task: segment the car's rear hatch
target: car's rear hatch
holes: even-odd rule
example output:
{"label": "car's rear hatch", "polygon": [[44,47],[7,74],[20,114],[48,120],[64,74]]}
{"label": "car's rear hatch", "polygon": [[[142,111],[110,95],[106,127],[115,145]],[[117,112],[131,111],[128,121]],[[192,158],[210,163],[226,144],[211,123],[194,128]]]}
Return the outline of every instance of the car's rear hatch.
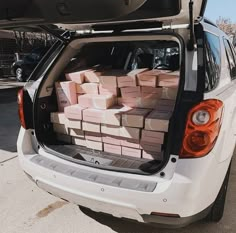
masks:
{"label": "car's rear hatch", "polygon": [[54,0],[49,1],[45,0],[9,0],[0,2],[0,27],[5,27],[21,25],[35,25],[59,23],[94,24],[123,23],[134,21],[156,21],[163,22],[170,21],[176,24],[184,24],[189,23],[189,2],[192,2],[194,6],[193,15],[195,19],[198,17],[203,15],[206,5],[206,0],[194,1],[190,0],[117,0],[113,1],[109,0],[96,0],[98,1],[89,0],[85,1],[81,0],[64,0],[60,1]]}

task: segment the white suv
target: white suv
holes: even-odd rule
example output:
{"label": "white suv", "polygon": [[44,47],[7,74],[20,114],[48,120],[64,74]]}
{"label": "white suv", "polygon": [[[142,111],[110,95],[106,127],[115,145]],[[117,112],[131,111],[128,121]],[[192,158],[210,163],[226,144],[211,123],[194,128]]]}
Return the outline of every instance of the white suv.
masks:
{"label": "white suv", "polygon": [[[214,24],[203,18],[206,1],[178,0],[116,1],[99,0],[95,1],[56,2],[56,1],[32,3],[28,1],[17,2],[13,9],[6,3],[0,3],[0,10],[8,9],[9,15],[1,15],[1,25],[11,27],[24,24],[68,23],[75,22],[81,24],[83,31],[73,33],[68,31],[61,35],[46,26],[40,27],[58,37],[57,41],[33,72],[28,83],[18,94],[19,112],[22,125],[17,144],[20,163],[23,170],[39,187],[56,196],[92,210],[142,222],[172,226],[183,226],[206,217],[211,221],[217,222],[222,218],[230,170],[230,166],[235,146],[236,132],[236,82],[236,54],[226,35]],[[55,82],[64,80],[65,74],[82,67],[89,68],[99,64],[117,69],[130,70],[147,67],[154,70],[169,70],[177,72],[180,76],[174,107],[161,149],[163,154],[161,158],[149,160],[126,156],[119,156],[66,142],[66,137],[58,139],[50,119],[50,114],[58,111],[56,97]],[[7,21],[10,17],[17,20]],[[95,4],[94,9],[90,4]]]}

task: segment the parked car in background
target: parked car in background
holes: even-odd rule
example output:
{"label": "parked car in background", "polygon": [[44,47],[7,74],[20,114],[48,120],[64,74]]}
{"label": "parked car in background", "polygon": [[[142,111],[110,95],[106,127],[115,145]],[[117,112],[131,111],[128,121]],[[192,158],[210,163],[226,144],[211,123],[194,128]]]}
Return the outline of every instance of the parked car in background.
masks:
{"label": "parked car in background", "polygon": [[48,49],[48,47],[39,47],[41,48],[36,48],[31,51],[31,53],[25,56],[21,59],[17,60],[13,63],[11,68],[13,76],[14,75],[15,75],[17,80],[21,82],[26,81],[29,76],[32,72],[41,59],[47,51]]}

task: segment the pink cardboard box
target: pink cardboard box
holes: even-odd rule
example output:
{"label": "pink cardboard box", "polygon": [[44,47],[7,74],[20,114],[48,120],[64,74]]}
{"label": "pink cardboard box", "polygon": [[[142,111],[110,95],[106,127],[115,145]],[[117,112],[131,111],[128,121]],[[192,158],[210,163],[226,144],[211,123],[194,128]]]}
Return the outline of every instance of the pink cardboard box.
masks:
{"label": "pink cardboard box", "polygon": [[173,112],[175,104],[175,101],[171,100],[163,99],[159,99],[161,100],[158,100],[156,105],[155,108],[156,110],[160,111],[169,112]]}
{"label": "pink cardboard box", "polygon": [[70,119],[66,119],[66,121],[65,125],[67,128],[80,129],[82,128],[81,123],[81,121],[79,120]]}
{"label": "pink cardboard box", "polygon": [[134,128],[123,126],[121,127],[120,128],[120,136],[125,138],[134,139],[138,139],[136,140],[140,139],[140,129],[138,128]]}
{"label": "pink cardboard box", "polygon": [[66,78],[66,80],[71,81],[73,81],[78,84],[82,84],[83,83],[85,78],[84,73],[89,70],[84,70],[80,71],[71,73],[65,74]]}
{"label": "pink cardboard box", "polygon": [[140,149],[136,149],[127,147],[123,147],[122,145],[122,155],[134,157],[139,158],[141,158],[142,154],[142,151]]}
{"label": "pink cardboard box", "polygon": [[117,77],[115,75],[111,75],[101,74],[103,75],[99,76],[99,80],[101,85],[103,88],[107,87],[111,87],[116,88],[117,86]]}
{"label": "pink cardboard box", "polygon": [[125,147],[129,147],[139,149],[141,148],[140,144],[140,140],[134,139],[122,138],[121,143],[121,145]]}
{"label": "pink cardboard box", "polygon": [[119,91],[117,87],[115,87],[109,86],[105,87],[100,84],[99,87],[99,94],[103,95],[107,95],[107,94],[111,95],[118,96],[118,91]]}
{"label": "pink cardboard box", "polygon": [[148,142],[152,143],[163,144],[164,140],[164,133],[162,132],[150,131],[146,130],[142,130],[142,134],[141,141],[144,142]]}
{"label": "pink cardboard box", "polygon": [[71,144],[72,142],[72,137],[68,135],[62,134],[56,134],[57,141],[58,139],[59,141]]}
{"label": "pink cardboard box", "polygon": [[100,133],[101,131],[101,125],[96,123],[92,123],[83,121],[82,124],[82,128],[84,131],[95,132]]}
{"label": "pink cardboard box", "polygon": [[132,98],[141,97],[141,90],[139,86],[135,87],[125,87],[120,89],[121,91],[121,96],[124,98]]}
{"label": "pink cardboard box", "polygon": [[84,131],[83,131],[79,129],[71,129],[70,127],[69,131],[69,135],[77,138],[84,138],[85,136],[84,135]]}
{"label": "pink cardboard box", "polygon": [[74,105],[73,105],[66,107],[65,107],[64,111],[65,109],[65,117],[69,119],[82,120],[82,114],[83,110],[84,110],[86,109],[82,107],[78,104]]}
{"label": "pink cardboard box", "polygon": [[99,83],[99,78],[96,72],[95,72],[91,70],[92,71],[87,71],[84,73],[85,79],[86,82],[89,83]]}
{"label": "pink cardboard box", "polygon": [[151,97],[149,98],[156,98],[160,99],[162,95],[163,91],[163,89],[161,88],[150,87],[142,86],[141,89],[141,96],[145,98]]}
{"label": "pink cardboard box", "polygon": [[179,88],[171,87],[163,87],[162,89],[162,93],[161,98],[163,99],[176,100],[178,89]]}
{"label": "pink cardboard box", "polygon": [[103,151],[103,143],[101,142],[94,141],[86,140],[86,147],[92,149],[96,150]]}
{"label": "pink cardboard box", "polygon": [[57,98],[58,108],[60,112],[63,112],[65,107],[68,106],[72,105],[77,104],[76,88],[76,84],[75,83],[71,81],[66,81],[68,82],[56,82],[55,85]]}
{"label": "pink cardboard box", "polygon": [[142,154],[142,158],[152,160],[161,160],[159,161],[163,160],[163,153],[161,152],[153,152],[143,151]]}
{"label": "pink cardboard box", "polygon": [[170,113],[172,112],[163,112],[155,110],[154,110],[146,117],[145,122],[145,128],[146,130],[157,131],[168,132],[169,120],[172,114]]}
{"label": "pink cardboard box", "polygon": [[158,81],[157,85],[159,86],[166,87],[177,87],[179,83],[179,72],[167,72],[169,73],[164,73],[159,75],[158,77]]}
{"label": "pink cardboard box", "polygon": [[147,70],[146,68],[142,69],[136,69],[132,71],[131,71],[126,75],[121,76],[117,77],[118,82],[118,86],[119,88],[126,87],[136,87],[137,85],[137,75]]}
{"label": "pink cardboard box", "polygon": [[101,126],[101,132],[104,134],[111,135],[119,137],[120,135],[120,127],[118,126],[116,126],[103,124]]}
{"label": "pink cardboard box", "polygon": [[86,140],[82,138],[78,138],[74,137],[73,139],[72,137],[72,144],[86,147]]}
{"label": "pink cardboard box", "polygon": [[98,84],[96,83],[85,83],[81,84],[77,84],[76,87],[76,92],[79,94],[98,94]]}
{"label": "pink cardboard box", "polygon": [[54,132],[61,134],[68,134],[69,132],[68,133],[68,128],[63,124],[59,124],[53,123],[53,128]]}
{"label": "pink cardboard box", "polygon": [[154,87],[158,86],[157,85],[157,83],[158,73],[156,72],[149,71],[145,72],[141,73],[143,74],[139,74],[137,75],[138,79],[138,82],[139,86]]}
{"label": "pink cardboard box", "polygon": [[146,151],[151,152],[149,151],[156,152],[161,152],[162,150],[162,144],[147,142],[141,140],[140,144],[140,148],[144,150],[142,151]]}
{"label": "pink cardboard box", "polygon": [[104,152],[108,152],[109,153],[121,155],[121,146],[117,145],[113,145],[104,143]]}
{"label": "pink cardboard box", "polygon": [[143,128],[144,126],[144,120],[146,116],[147,116],[150,111],[149,109],[135,108],[122,114],[122,125],[125,126],[139,128]]}
{"label": "pink cardboard box", "polygon": [[89,132],[85,132],[85,138],[86,140],[95,141],[102,142],[102,134],[101,133]]}
{"label": "pink cardboard box", "polygon": [[96,109],[90,108],[83,110],[83,120],[87,122],[98,123],[102,123],[103,115],[104,117],[104,112],[105,110]]}
{"label": "pink cardboard box", "polygon": [[141,108],[154,109],[156,107],[158,100],[158,98],[148,97],[138,97],[136,98],[118,98],[118,104],[124,106],[135,108]]}
{"label": "pink cardboard box", "polygon": [[121,141],[122,141],[120,137],[116,136],[106,135],[108,134],[102,134],[102,141],[105,143],[115,145],[119,145],[119,146],[121,145]]}
{"label": "pink cardboard box", "polygon": [[122,113],[127,111],[131,109],[128,107],[119,106],[115,106],[111,108],[110,109],[104,110],[104,114],[102,120],[102,122],[100,123],[111,125],[120,126],[121,124],[121,117]]}
{"label": "pink cardboard box", "polygon": [[86,94],[78,97],[79,104],[83,107],[89,108],[102,109],[107,109],[114,105],[115,100],[113,96],[111,95],[96,95]]}
{"label": "pink cardboard box", "polygon": [[50,113],[50,115],[51,123],[64,124],[65,124],[66,120],[65,114],[63,113],[57,112],[54,112]]}

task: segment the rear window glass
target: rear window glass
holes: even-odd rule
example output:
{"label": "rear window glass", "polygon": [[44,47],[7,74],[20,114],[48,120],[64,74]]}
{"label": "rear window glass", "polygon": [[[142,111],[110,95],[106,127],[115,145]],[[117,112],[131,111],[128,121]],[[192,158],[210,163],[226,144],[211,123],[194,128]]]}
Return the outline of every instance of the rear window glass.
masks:
{"label": "rear window glass", "polygon": [[221,64],[221,56],[220,45],[220,41],[219,37],[208,32],[206,32],[205,35],[205,58],[206,70],[205,75],[206,73],[205,80],[205,91],[207,92],[212,90],[216,87],[218,83],[220,78]]}

